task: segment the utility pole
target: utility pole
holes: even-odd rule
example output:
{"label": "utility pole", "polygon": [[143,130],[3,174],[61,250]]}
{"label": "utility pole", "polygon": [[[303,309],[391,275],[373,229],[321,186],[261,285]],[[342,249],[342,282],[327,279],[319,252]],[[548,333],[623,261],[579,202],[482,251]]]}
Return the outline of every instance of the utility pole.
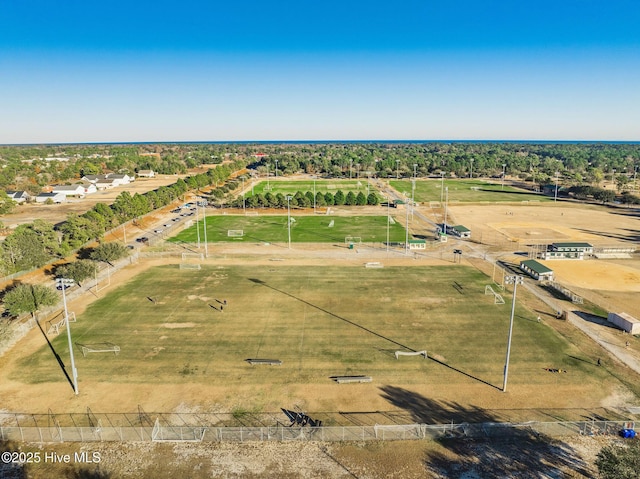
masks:
{"label": "utility pole", "polygon": [[523,284],[523,277],[518,275],[513,275],[511,276],[506,276],[504,280],[506,284],[513,284],[514,286],[513,294],[512,299],[512,305],[510,319],[510,323],[508,341],[506,357],[504,369],[503,392],[506,392],[508,376],[508,372],[510,356],[512,337],[513,326],[515,309],[516,300],[517,284]]}
{"label": "utility pole", "polygon": [[56,278],[56,284],[62,289],[64,310],[65,316],[65,321],[67,329],[68,344],[70,353],[73,388],[76,396],[79,394],[78,387],[77,371],[75,364],[72,340],[71,336],[69,319],[66,298],[66,288],[74,284],[76,282],[72,279],[62,278]]}
{"label": "utility pole", "polygon": [[503,191],[504,187],[504,182],[506,171],[506,164],[501,165],[503,166],[502,181],[502,186],[501,188]]}

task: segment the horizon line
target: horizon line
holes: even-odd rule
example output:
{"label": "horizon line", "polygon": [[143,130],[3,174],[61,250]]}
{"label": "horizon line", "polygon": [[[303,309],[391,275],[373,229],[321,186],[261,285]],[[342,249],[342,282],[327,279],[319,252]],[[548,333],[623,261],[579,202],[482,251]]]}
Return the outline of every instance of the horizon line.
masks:
{"label": "horizon line", "polygon": [[322,139],[304,139],[300,140],[169,140],[149,141],[145,140],[135,141],[92,141],[66,142],[32,142],[10,143],[0,143],[0,147],[19,146],[65,146],[88,145],[132,145],[139,144],[143,145],[158,144],[283,144],[339,144],[352,143],[387,144],[391,143],[400,144],[441,143],[498,143],[561,144],[633,144],[640,143],[640,140],[609,140],[543,139],[430,139]]}

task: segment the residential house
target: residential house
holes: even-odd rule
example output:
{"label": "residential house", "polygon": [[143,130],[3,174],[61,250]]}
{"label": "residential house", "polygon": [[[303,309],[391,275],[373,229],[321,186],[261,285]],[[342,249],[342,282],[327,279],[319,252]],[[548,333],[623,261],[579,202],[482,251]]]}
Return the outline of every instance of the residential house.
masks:
{"label": "residential house", "polygon": [[17,203],[23,203],[29,201],[31,197],[26,191],[6,191],[6,193],[9,197],[10,198]]}
{"label": "residential house", "polygon": [[53,187],[53,193],[61,193],[68,197],[74,197],[83,198],[85,195],[85,189],[83,185],[79,184],[72,185],[58,185]]}
{"label": "residential house", "polygon": [[137,172],[137,176],[140,178],[154,178],[155,176],[155,172],[152,170],[140,170]]}
{"label": "residential house", "polygon": [[44,192],[36,196],[35,199],[36,203],[44,203],[50,200],[54,203],[59,204],[57,203],[62,203],[66,202],[66,196],[64,193]]}

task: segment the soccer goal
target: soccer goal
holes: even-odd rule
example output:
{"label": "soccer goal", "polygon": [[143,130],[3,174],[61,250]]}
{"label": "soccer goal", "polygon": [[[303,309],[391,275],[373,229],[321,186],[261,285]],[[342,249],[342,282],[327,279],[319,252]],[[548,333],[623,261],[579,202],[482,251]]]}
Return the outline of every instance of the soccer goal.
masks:
{"label": "soccer goal", "polygon": [[396,221],[390,216],[388,216],[389,224],[391,225],[395,225],[396,223]]}
{"label": "soccer goal", "polygon": [[242,238],[244,235],[244,231],[242,230],[228,230],[227,232],[227,236],[231,238]]}
{"label": "soccer goal", "polygon": [[395,354],[395,358],[397,359],[401,356],[423,356],[426,360],[428,356],[426,350],[421,350],[423,351],[415,351],[411,352],[403,351],[397,351],[393,354]]}
{"label": "soccer goal", "polygon": [[328,226],[330,228],[334,227],[334,220],[331,220]]}
{"label": "soccer goal", "polygon": [[[58,315],[46,323],[48,324],[47,333],[48,335],[59,334],[60,330],[65,326],[66,321],[63,312]],[[76,317],[74,312],[69,312],[68,314],[69,322],[76,322]]]}
{"label": "soccer goal", "polygon": [[361,237],[351,236],[346,236],[345,239],[345,244],[362,244]]}
{"label": "soccer goal", "polygon": [[108,342],[104,342],[102,343],[86,344],[76,343],[76,346],[80,347],[84,358],[90,353],[99,353],[112,352],[116,355],[118,355],[120,351],[120,347],[118,345]]}
{"label": "soccer goal", "polygon": [[179,269],[182,270],[201,270],[201,266],[200,263],[180,263]]}
{"label": "soccer goal", "polygon": [[490,285],[486,285],[485,288],[485,295],[491,295],[491,293],[494,297],[494,304],[505,304],[505,302],[502,296],[493,290],[492,286]]}
{"label": "soccer goal", "polygon": [[204,260],[204,255],[203,253],[183,252],[182,255],[182,261],[193,260],[191,259],[200,260]]}

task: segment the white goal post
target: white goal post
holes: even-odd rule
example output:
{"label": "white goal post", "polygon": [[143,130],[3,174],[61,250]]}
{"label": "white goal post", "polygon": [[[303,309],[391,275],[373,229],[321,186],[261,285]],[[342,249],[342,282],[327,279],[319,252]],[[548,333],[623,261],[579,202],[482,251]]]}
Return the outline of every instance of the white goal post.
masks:
{"label": "white goal post", "polygon": [[179,269],[182,270],[201,270],[201,266],[200,263],[180,263]]}
{"label": "white goal post", "polygon": [[186,261],[190,259],[204,260],[204,254],[202,253],[182,252],[182,261]]}
{"label": "white goal post", "polygon": [[485,295],[488,295],[493,294],[494,296],[494,304],[505,304],[505,302],[502,296],[493,290],[492,286],[490,285],[486,285],[485,288]]}
{"label": "white goal post", "polygon": [[[66,321],[63,313],[60,314],[62,315],[58,320],[58,316],[49,321],[48,322],[47,334],[50,335],[55,334],[59,334],[61,328],[65,327]],[[68,314],[69,322],[76,322],[76,317],[74,312],[69,312]]]}
{"label": "white goal post", "polygon": [[401,356],[422,356],[426,359],[428,358],[426,349],[421,351],[410,352],[402,351],[396,351],[395,354],[395,358],[398,359],[400,355]]}
{"label": "white goal post", "polygon": [[244,236],[244,231],[242,230],[228,230],[227,232],[227,236],[230,237],[237,238],[239,237],[240,238]]}
{"label": "white goal post", "polygon": [[84,358],[89,353],[97,353],[112,352],[116,355],[118,355],[120,351],[120,347],[119,346],[109,342],[103,342],[105,343],[87,344],[76,343],[76,346],[80,346]]}

